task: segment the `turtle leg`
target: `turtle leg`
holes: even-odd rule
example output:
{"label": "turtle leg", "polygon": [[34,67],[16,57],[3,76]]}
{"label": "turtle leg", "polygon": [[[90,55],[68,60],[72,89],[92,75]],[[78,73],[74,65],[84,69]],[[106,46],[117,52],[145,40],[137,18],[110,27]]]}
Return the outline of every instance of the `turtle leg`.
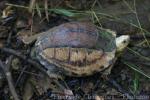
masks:
{"label": "turtle leg", "polygon": [[47,73],[50,78],[59,79],[63,79],[63,75],[61,73],[58,69],[59,68],[55,68],[57,67],[53,65],[49,65],[47,68]]}
{"label": "turtle leg", "polygon": [[62,75],[58,73],[48,70],[47,69],[47,73],[50,78],[59,79],[63,79]]}
{"label": "turtle leg", "polygon": [[102,74],[103,75],[109,75],[111,72],[111,70],[113,66],[111,66],[105,70]]}
{"label": "turtle leg", "polygon": [[115,58],[112,63],[109,67],[110,68],[108,68],[105,70],[104,71],[102,74],[102,77],[105,79],[107,79],[109,74],[110,74],[115,62],[116,62],[117,58]]}
{"label": "turtle leg", "polygon": [[[64,76],[59,73],[53,70],[47,70],[48,77],[52,79],[56,86],[60,88],[61,90],[65,90],[67,86],[64,86],[67,84],[63,85],[61,82],[60,84],[60,81],[65,82],[61,80],[65,79],[62,77]],[[59,79],[59,80],[58,81],[58,79]]]}
{"label": "turtle leg", "polygon": [[113,66],[112,65],[104,71],[102,72],[101,76],[104,80],[108,80],[109,78],[108,77],[110,76],[108,76],[111,72]]}

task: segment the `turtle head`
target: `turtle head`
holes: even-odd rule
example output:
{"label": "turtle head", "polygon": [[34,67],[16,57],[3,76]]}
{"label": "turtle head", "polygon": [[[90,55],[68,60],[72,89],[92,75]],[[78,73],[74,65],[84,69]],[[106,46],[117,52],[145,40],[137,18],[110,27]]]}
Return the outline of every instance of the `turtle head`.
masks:
{"label": "turtle head", "polygon": [[117,52],[120,52],[124,50],[125,48],[125,46],[126,48],[130,41],[130,36],[128,35],[123,35],[121,36],[116,38],[116,39]]}

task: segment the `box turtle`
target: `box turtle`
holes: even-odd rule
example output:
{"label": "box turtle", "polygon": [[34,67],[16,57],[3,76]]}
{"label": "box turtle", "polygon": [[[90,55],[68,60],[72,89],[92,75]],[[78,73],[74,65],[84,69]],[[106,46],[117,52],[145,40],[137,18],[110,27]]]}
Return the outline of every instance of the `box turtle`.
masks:
{"label": "box turtle", "polygon": [[125,35],[121,36],[117,38],[115,32],[109,30],[103,29],[98,29],[94,24],[85,22],[68,22],[55,27],[45,32],[40,36],[38,37],[36,42],[34,52],[35,50],[35,55],[38,61],[47,69],[50,76],[54,77],[61,74],[71,76],[78,77],[91,75],[97,72],[101,72],[113,65],[116,59],[116,51],[121,51],[128,45],[129,41],[129,36]]}

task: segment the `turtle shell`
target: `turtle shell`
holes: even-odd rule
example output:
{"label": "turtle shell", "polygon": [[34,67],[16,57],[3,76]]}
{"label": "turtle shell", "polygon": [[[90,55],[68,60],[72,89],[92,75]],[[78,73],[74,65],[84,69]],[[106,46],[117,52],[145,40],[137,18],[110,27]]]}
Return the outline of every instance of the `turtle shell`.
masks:
{"label": "turtle shell", "polygon": [[68,22],[70,23],[65,23],[55,27],[43,33],[37,40],[35,44],[35,51],[37,59],[48,69],[53,70],[51,67],[52,65],[56,68],[54,69],[60,71],[63,73],[67,75],[74,76],[84,76],[90,75],[96,72],[99,72],[107,68],[112,64],[115,57],[116,47],[115,42],[115,38],[116,38],[114,34],[108,31],[104,30],[98,30],[96,26],[91,23],[81,22]]}

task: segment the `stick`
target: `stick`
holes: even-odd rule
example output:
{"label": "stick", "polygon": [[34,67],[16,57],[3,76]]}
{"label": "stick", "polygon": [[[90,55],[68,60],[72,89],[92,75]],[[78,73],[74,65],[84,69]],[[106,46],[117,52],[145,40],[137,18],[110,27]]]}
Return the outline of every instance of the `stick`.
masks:
{"label": "stick", "polygon": [[5,48],[4,46],[4,48],[0,47],[0,50],[7,53],[11,54],[18,57],[19,58],[26,61],[32,65],[34,65],[32,66],[44,73],[48,73],[47,72],[40,64],[33,60],[29,58],[28,57],[28,60],[26,56],[21,54],[21,53],[9,48]]}
{"label": "stick", "polygon": [[6,77],[10,91],[12,95],[15,100],[20,100],[17,94],[13,84],[13,80],[11,74],[11,73],[8,68],[9,68],[9,66],[5,66],[0,59],[0,66],[4,73]]}
{"label": "stick", "polygon": [[[46,70],[46,69],[43,68],[40,64],[33,60],[29,58],[28,57],[28,60],[26,56],[21,54],[21,53],[9,48],[1,47],[0,46],[0,50],[7,53],[11,54],[18,57],[18,58],[22,59],[26,61],[32,65],[34,66],[32,67],[34,67],[50,78],[51,78],[48,74]],[[57,80],[52,80],[62,89],[65,89],[63,88],[65,87],[60,84],[59,83]]]}

